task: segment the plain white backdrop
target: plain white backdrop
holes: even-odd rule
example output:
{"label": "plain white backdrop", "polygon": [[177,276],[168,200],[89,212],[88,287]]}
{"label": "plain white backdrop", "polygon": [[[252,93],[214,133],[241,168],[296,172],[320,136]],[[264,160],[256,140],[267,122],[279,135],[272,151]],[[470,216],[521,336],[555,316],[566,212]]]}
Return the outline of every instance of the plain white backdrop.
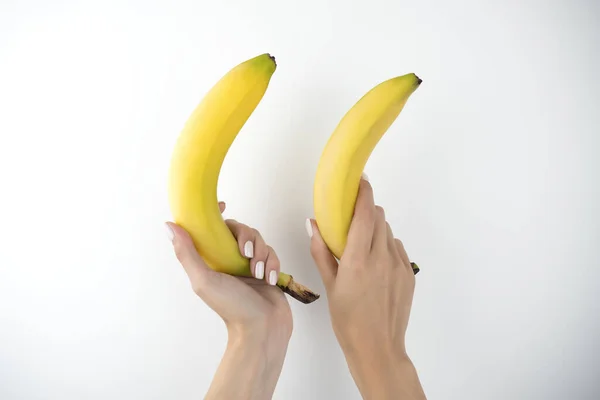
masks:
{"label": "plain white backdrop", "polygon": [[170,218],[165,187],[171,151],[181,127],[204,93],[235,64],[266,51],[276,56],[279,65],[265,97],[232,146],[222,170],[218,195],[229,204],[226,215],[258,228],[283,259],[283,269],[324,296],[310,307],[292,301],[295,329],[275,399],[360,399],[330,327],[325,293],[309,253],[303,220],[312,215],[312,182],[320,153],[340,117],[372,86],[393,76],[414,72],[424,81],[372,155],[366,170],[397,237],[403,240],[410,256],[420,267],[407,344],[429,399],[492,400],[599,399],[600,275],[600,195],[599,135],[600,7],[595,1],[519,2],[369,0],[353,3],[339,0],[269,1],[1,1],[0,10],[0,400],[83,399],[199,399],[204,395],[227,342],[223,323],[193,293],[164,233],[162,223]]}

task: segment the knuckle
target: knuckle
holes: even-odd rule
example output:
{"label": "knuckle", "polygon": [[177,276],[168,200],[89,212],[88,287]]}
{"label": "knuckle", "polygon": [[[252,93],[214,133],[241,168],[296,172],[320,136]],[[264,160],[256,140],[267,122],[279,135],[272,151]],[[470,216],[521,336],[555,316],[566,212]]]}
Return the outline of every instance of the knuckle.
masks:
{"label": "knuckle", "polygon": [[267,249],[269,260],[271,260],[274,262],[280,263],[279,262],[278,256],[274,249],[270,246],[267,246]]}
{"label": "knuckle", "polygon": [[269,263],[271,267],[275,269],[279,269],[280,266],[280,262],[278,258],[277,257],[273,257],[275,258],[270,259],[270,263]]}
{"label": "knuckle", "polygon": [[416,285],[416,278],[413,272],[412,273],[412,268],[410,268],[411,270],[408,274],[408,282],[410,286],[411,289],[414,289]]}
{"label": "knuckle", "polygon": [[246,225],[242,225],[241,227],[240,234],[247,240],[253,240],[256,236],[253,229],[250,227]]}
{"label": "knuckle", "polygon": [[241,249],[243,249],[247,241],[248,243],[248,238],[244,235],[242,233],[238,232],[237,237],[236,236],[239,245]]}
{"label": "knuckle", "polygon": [[399,239],[395,239],[396,246],[400,254],[403,259],[406,257],[406,251],[403,242]]}
{"label": "knuckle", "polygon": [[366,191],[364,192],[368,193],[372,192],[372,187],[369,181],[365,180],[361,180],[360,185],[360,189]]}
{"label": "knuckle", "polygon": [[252,236],[248,228],[244,225],[240,224],[239,226],[238,224],[237,234],[238,240],[244,242],[250,239]]}
{"label": "knuckle", "polygon": [[374,221],[376,218],[376,214],[373,208],[369,207],[365,207],[364,210],[364,215],[366,220],[370,221]]}
{"label": "knuckle", "polygon": [[254,238],[256,242],[264,247],[266,247],[266,244],[264,239],[261,235],[256,229],[252,229],[250,232],[251,237]]}

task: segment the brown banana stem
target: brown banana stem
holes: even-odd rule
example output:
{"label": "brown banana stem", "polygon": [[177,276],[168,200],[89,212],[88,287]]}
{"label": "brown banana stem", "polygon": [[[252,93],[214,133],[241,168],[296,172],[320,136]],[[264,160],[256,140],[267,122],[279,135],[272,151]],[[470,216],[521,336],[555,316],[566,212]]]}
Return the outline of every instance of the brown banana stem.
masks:
{"label": "brown banana stem", "polygon": [[277,286],[285,293],[304,304],[309,304],[317,300],[320,296],[319,294],[315,293],[311,290],[303,285],[294,281],[293,277],[289,276],[289,281],[283,284],[278,282]]}
{"label": "brown banana stem", "polygon": [[414,275],[416,275],[420,270],[420,269],[416,263],[412,262],[411,261],[411,266],[413,270]]}

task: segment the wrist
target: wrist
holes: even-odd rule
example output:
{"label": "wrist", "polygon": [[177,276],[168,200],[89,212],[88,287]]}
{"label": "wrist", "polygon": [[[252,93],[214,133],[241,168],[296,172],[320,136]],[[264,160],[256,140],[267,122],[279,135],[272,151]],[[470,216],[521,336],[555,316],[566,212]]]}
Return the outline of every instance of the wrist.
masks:
{"label": "wrist", "polygon": [[367,400],[374,399],[380,400],[389,399],[425,399],[418,377],[416,370],[411,360],[404,351],[398,351],[394,352],[384,353],[356,354],[347,356],[348,365],[351,373],[363,398]]}
{"label": "wrist", "polygon": [[343,336],[338,336],[338,340],[342,349],[349,366],[358,371],[362,371],[362,367],[372,370],[376,365],[378,369],[391,369],[410,361],[403,342],[397,341],[385,340],[381,338],[377,339],[354,335],[354,336],[345,335]]}
{"label": "wrist", "polygon": [[406,364],[412,364],[409,358],[404,352],[373,352],[345,351],[345,356],[350,370],[355,379],[362,380],[370,382],[379,378],[384,378],[388,375],[392,375],[403,368]]}
{"label": "wrist", "polygon": [[288,341],[262,330],[233,328],[228,326],[228,342],[223,358],[205,399],[215,399],[232,398],[250,400],[265,400],[271,398],[280,374],[287,349]]}
{"label": "wrist", "polygon": [[245,325],[227,325],[228,337],[228,348],[233,347],[256,351],[265,355],[276,355],[282,353],[284,357],[291,335],[291,330],[276,324],[272,324],[264,323],[265,324]]}
{"label": "wrist", "polygon": [[228,329],[228,339],[226,353],[235,354],[237,359],[243,359],[244,368],[253,375],[251,379],[254,383],[257,397],[251,397],[259,399],[269,398],[268,393],[272,393],[274,390],[282,370],[287,351],[290,336],[284,330],[249,327],[238,327]]}
{"label": "wrist", "polygon": [[267,335],[261,336],[253,333],[249,334],[244,333],[240,334],[236,333],[228,336],[226,352],[244,353],[248,357],[263,361],[268,364],[272,363],[284,358],[287,351],[288,341],[283,339]]}

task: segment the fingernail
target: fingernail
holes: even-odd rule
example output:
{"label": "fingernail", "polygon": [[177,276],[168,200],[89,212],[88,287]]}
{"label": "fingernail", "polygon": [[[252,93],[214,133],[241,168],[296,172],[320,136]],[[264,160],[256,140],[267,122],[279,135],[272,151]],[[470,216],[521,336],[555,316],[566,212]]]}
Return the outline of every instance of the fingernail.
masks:
{"label": "fingernail", "polygon": [[172,228],[171,228],[169,224],[165,223],[166,233],[169,240],[170,241],[172,242],[174,238],[174,232]]}
{"label": "fingernail", "polygon": [[306,219],[305,223],[305,227],[309,238],[312,238],[313,234],[312,224],[310,219]]}
{"label": "fingernail", "polygon": [[246,257],[251,258],[253,257],[253,242],[251,241],[247,241],[244,246],[244,252]]}
{"label": "fingernail", "polygon": [[256,279],[263,279],[264,277],[264,267],[265,269],[264,262],[262,261],[260,261],[256,263],[255,268],[255,275]]}
{"label": "fingernail", "polygon": [[277,282],[277,273],[275,270],[271,270],[269,276],[269,281],[270,285],[275,285]]}
{"label": "fingernail", "polygon": [[365,180],[365,181],[369,182],[369,178],[367,174],[363,172],[361,176],[363,177],[361,178]]}

